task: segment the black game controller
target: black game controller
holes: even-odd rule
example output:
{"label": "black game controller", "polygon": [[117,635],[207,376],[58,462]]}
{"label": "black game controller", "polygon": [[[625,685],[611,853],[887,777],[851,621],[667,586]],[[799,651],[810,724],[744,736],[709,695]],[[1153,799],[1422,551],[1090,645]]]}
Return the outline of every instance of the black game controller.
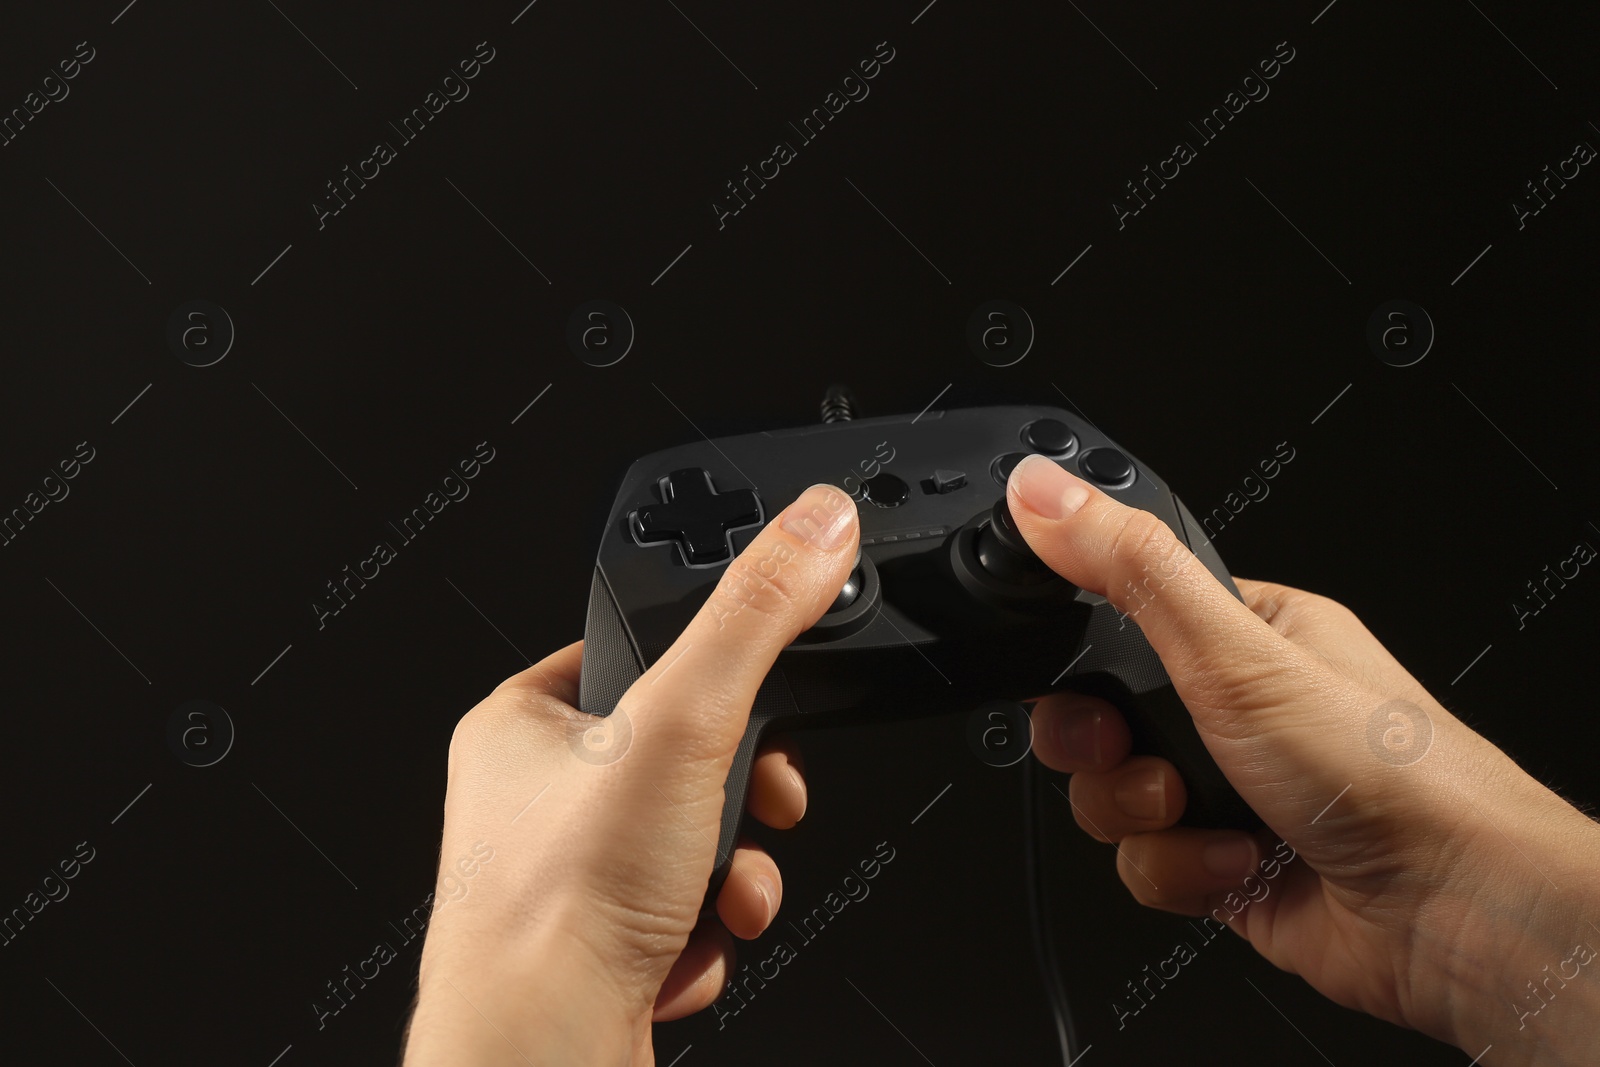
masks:
{"label": "black game controller", "polygon": [[609,716],[631,684],[662,655],[701,607],[728,563],[782,507],[818,481],[838,485],[856,499],[861,529],[860,560],[829,612],[783,651],[760,688],[726,783],[713,892],[725,876],[740,825],[756,748],[767,733],[861,719],[972,710],[994,699],[1023,700],[1065,688],[1106,696],[1125,713],[1138,751],[1162,755],[1176,765],[1187,784],[1186,826],[1255,829],[1261,823],[1217,768],[1159,660],[1136,625],[1100,596],[1080,590],[1044,567],[1020,536],[1008,511],[1003,486],[1016,463],[1029,453],[1043,453],[1121,500],[1160,517],[1236,597],[1237,589],[1192,514],[1158,477],[1080,417],[1049,407],[991,407],[843,421],[692,443],[651,454],[629,468],[607,523],[590,592],[579,706],[592,715]]}

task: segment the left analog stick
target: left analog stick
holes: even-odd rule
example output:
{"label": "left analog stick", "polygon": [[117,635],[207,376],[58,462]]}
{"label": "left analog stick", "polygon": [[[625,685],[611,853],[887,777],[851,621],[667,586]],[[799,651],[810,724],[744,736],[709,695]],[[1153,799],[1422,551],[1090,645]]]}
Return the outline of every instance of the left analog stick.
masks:
{"label": "left analog stick", "polygon": [[861,567],[861,555],[859,547],[850,573],[832,604],[828,609],[828,614],[844,610],[854,604],[859,597],[864,586],[864,578]]}
{"label": "left analog stick", "polygon": [[796,639],[803,644],[846,637],[871,624],[882,610],[881,586],[878,572],[872,559],[861,553],[859,549],[850,571],[829,607],[808,630]]}
{"label": "left analog stick", "polygon": [[851,572],[833,603],[828,609],[829,613],[840,611],[854,604],[860,594],[863,584],[863,580],[860,570],[856,569]]}

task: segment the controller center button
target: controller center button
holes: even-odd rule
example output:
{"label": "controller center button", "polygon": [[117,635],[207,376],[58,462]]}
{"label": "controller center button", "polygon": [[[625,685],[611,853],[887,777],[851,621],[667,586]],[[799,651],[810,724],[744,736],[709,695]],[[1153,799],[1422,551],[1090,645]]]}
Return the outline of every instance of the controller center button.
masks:
{"label": "controller center button", "polygon": [[962,488],[967,484],[967,477],[964,472],[945,469],[936,469],[929,481],[933,492],[940,495],[944,495]]}
{"label": "controller center button", "polygon": [[674,471],[657,483],[662,502],[642,506],[633,515],[635,537],[642,545],[677,541],[689,565],[713,564],[732,558],[727,535],[734,530],[760,524],[763,520],[759,501],[751,489],[740,489],[718,493],[708,472],[700,467]]}
{"label": "controller center button", "polygon": [[1039,452],[1054,456],[1061,456],[1071,452],[1076,442],[1075,436],[1069,426],[1057,419],[1043,418],[1030,423],[1023,431],[1023,441],[1031,448]]}
{"label": "controller center button", "polygon": [[910,494],[910,487],[904,480],[892,474],[885,472],[865,480],[864,484],[867,500],[878,507],[889,508],[897,507],[905,502]]}
{"label": "controller center button", "polygon": [[1123,453],[1115,448],[1103,447],[1089,450],[1079,459],[1079,468],[1092,480],[1108,487],[1122,488],[1132,484],[1135,474],[1134,463]]}

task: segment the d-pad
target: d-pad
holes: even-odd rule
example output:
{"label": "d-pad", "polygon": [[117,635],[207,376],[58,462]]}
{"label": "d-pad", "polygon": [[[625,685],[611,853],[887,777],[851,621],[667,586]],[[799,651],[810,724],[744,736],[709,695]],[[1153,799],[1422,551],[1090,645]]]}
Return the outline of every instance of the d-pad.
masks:
{"label": "d-pad", "polygon": [[675,470],[657,483],[663,501],[642,506],[633,514],[634,533],[640,544],[655,544],[667,541],[677,541],[689,565],[713,564],[732,558],[727,535],[734,530],[760,524],[763,520],[759,501],[751,489],[741,489],[718,493],[708,471],[700,468]]}

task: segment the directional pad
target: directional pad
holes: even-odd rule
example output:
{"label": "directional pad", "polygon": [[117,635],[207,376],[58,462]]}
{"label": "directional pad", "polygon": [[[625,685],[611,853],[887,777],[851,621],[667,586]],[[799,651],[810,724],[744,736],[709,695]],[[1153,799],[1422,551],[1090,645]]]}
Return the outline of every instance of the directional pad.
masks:
{"label": "directional pad", "polygon": [[713,484],[709,472],[698,467],[674,471],[658,482],[662,502],[639,507],[633,516],[634,534],[641,545],[677,541],[689,565],[707,565],[725,561],[731,557],[727,534],[734,530],[759,524],[763,521],[759,501],[751,489],[740,489],[719,493]]}

